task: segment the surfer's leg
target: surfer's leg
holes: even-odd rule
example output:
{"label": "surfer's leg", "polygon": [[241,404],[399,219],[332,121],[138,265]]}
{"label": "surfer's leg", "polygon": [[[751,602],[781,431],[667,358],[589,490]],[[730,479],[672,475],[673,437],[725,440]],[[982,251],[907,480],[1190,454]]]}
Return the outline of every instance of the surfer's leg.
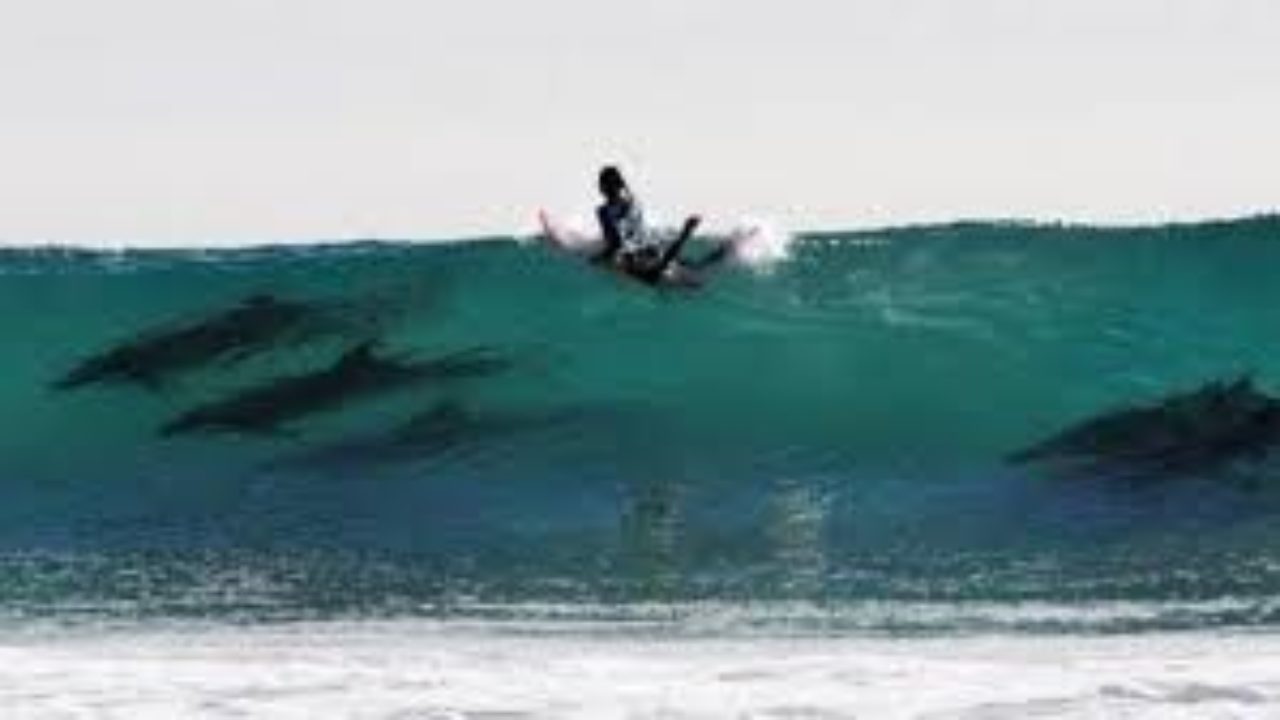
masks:
{"label": "surfer's leg", "polygon": [[668,266],[678,258],[683,247],[693,235],[700,223],[701,217],[694,215],[687,219],[677,239],[665,248],[654,269],[655,274],[660,275],[666,270]]}

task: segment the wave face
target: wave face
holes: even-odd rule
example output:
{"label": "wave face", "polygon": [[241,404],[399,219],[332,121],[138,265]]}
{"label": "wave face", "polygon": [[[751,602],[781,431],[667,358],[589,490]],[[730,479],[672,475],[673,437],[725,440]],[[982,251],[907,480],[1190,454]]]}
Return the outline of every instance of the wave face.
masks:
{"label": "wave face", "polygon": [[434,612],[606,614],[776,603],[780,615],[856,627],[942,627],[979,617],[978,625],[1052,627],[1169,627],[1276,623],[1280,582],[1280,479],[1266,461],[1144,482],[1057,476],[1004,458],[1083,419],[1251,373],[1262,388],[1280,391],[1280,219],[1261,219],[1123,230],[979,223],[804,237],[769,273],[727,267],[701,291],[654,291],[513,240],[438,245],[380,244],[218,251],[11,250],[0,253],[0,483],[0,609],[13,613],[293,614]]}

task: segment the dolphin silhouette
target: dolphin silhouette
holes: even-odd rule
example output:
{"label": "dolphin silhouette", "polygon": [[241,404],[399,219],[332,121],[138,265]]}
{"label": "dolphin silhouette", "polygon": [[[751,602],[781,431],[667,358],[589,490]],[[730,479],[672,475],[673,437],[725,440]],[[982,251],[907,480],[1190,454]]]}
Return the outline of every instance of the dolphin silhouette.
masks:
{"label": "dolphin silhouette", "polygon": [[287,339],[304,339],[336,328],[326,322],[324,310],[315,304],[280,299],[268,294],[259,294],[248,297],[234,307],[188,324],[145,331],[134,338],[84,360],[51,386],[56,389],[67,390],[91,384],[108,383],[134,383],[155,389],[174,376],[216,362],[236,362],[268,349]]}
{"label": "dolphin silhouette", "polygon": [[1009,455],[1006,459],[1012,463],[1079,463],[1082,470],[1148,476],[1174,475],[1211,470],[1240,459],[1261,459],[1280,443],[1280,401],[1257,389],[1249,375],[1229,383],[1211,382],[1191,392],[1172,395],[1148,406],[1124,408],[1078,423],[1037,444]]}
{"label": "dolphin silhouette", "polygon": [[399,425],[379,431],[332,442],[269,462],[265,467],[327,472],[361,470],[422,462],[462,449],[482,447],[528,433],[605,417],[600,410],[576,407],[529,410],[480,410],[466,406],[455,400],[444,400],[415,414]]}
{"label": "dolphin silhouette", "polygon": [[366,341],[351,348],[328,367],[315,372],[279,377],[237,393],[227,398],[193,408],[161,427],[160,433],[165,436],[197,432],[229,432],[245,434],[268,434],[278,432],[285,424],[306,416],[336,409],[356,399],[380,394],[429,380],[449,380],[492,375],[506,370],[511,362],[488,347],[477,347],[423,361],[405,360],[376,354],[374,341]]}

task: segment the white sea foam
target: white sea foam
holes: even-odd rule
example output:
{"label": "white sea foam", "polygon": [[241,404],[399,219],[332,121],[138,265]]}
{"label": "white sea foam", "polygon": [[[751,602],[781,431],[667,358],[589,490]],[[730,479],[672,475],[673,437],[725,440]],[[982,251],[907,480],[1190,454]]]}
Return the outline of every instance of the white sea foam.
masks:
{"label": "white sea foam", "polygon": [[221,717],[328,718],[770,718],[1275,717],[1280,714],[1280,636],[1209,633],[1097,637],[975,636],[938,639],[784,638],[689,639],[660,635],[595,633],[583,628],[570,633],[524,633],[502,625],[389,621],[237,627],[179,626],[11,635],[0,639],[0,704],[7,718],[84,717],[123,718]]}
{"label": "white sea foam", "polygon": [[728,235],[735,243],[734,255],[737,261],[755,270],[768,271],[789,257],[795,236],[772,221],[748,218],[743,220]]}

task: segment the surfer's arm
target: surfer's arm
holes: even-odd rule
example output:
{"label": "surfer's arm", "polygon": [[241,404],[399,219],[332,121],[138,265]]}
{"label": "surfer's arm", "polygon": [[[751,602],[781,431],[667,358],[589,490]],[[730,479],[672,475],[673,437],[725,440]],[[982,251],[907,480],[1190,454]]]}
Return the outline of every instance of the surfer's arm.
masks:
{"label": "surfer's arm", "polygon": [[604,207],[599,207],[597,211],[597,218],[601,228],[604,247],[590,259],[594,262],[604,262],[612,260],[621,247],[622,243],[617,227],[608,216]]}

